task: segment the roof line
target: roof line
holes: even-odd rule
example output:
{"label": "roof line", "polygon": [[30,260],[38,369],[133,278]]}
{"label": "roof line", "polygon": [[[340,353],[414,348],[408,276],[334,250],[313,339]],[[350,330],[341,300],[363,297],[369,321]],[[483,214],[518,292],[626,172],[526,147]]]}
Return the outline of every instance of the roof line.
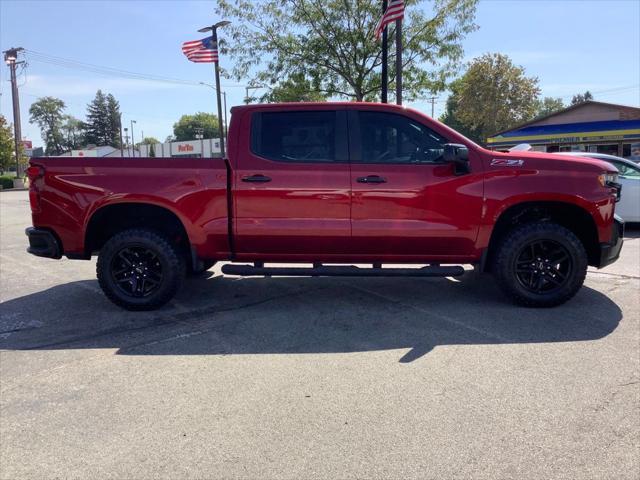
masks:
{"label": "roof line", "polygon": [[498,132],[488,137],[489,138],[496,137],[510,131],[517,130],[552,117],[575,109],[583,106],[587,104],[591,104],[607,106],[628,108],[640,111],[640,108],[632,106],[611,103],[592,100],[587,100],[551,113],[541,117],[536,118],[510,128]]}

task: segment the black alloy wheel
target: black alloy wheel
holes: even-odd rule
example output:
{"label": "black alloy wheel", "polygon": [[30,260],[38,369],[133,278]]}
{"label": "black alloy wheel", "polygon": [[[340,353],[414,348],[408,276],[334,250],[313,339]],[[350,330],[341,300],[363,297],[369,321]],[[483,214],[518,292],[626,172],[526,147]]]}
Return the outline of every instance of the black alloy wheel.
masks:
{"label": "black alloy wheel", "polygon": [[111,263],[110,270],[113,281],[124,294],[137,298],[146,297],[157,291],[163,280],[163,271],[162,266],[157,254],[148,248],[140,245],[134,245],[122,248],[113,258]]}
{"label": "black alloy wheel", "polygon": [[515,226],[503,236],[500,242],[490,254],[493,258],[492,271],[500,288],[517,304],[530,307],[551,307],[559,305],[570,299],[580,290],[586,276],[588,256],[584,245],[574,232],[561,225],[551,222],[534,222]]}
{"label": "black alloy wheel", "polygon": [[570,276],[573,265],[570,254],[564,246],[552,240],[535,240],[522,248],[516,260],[515,270],[518,281],[524,288],[536,294],[548,293],[561,288]]}
{"label": "black alloy wheel", "polygon": [[106,242],[100,250],[97,265],[97,276],[101,287],[106,296],[114,303],[128,310],[151,310],[159,307],[171,300],[179,289],[186,273],[185,256],[177,246],[173,244],[161,233],[144,229],[131,229],[117,233]]}

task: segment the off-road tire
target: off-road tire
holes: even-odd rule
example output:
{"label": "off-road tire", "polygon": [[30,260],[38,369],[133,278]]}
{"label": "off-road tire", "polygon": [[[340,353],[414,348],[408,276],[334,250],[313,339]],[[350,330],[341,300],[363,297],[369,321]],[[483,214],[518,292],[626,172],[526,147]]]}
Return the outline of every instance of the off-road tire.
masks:
{"label": "off-road tire", "polygon": [[[503,237],[494,256],[494,263],[492,271],[499,286],[508,297],[517,304],[529,307],[553,307],[564,303],[573,297],[582,286],[585,278],[588,264],[588,258],[584,245],[574,233],[561,225],[549,222],[537,222],[516,226]],[[523,249],[528,248],[532,245],[540,245],[539,241],[543,244],[559,245],[568,257],[567,263],[570,267],[560,285],[554,285],[552,290],[545,292],[536,292],[524,285],[522,274],[518,275],[521,270]],[[537,259],[533,259],[532,265]],[[559,277],[553,280],[558,281]]]}
{"label": "off-road tire", "polygon": [[[184,279],[186,270],[184,258],[174,246],[162,235],[153,231],[144,229],[129,229],[116,234],[107,241],[101,249],[97,263],[97,276],[100,286],[107,298],[117,305],[128,310],[152,310],[158,308],[171,300],[179,289]],[[129,295],[119,286],[114,275],[116,256],[127,249],[141,249],[148,250],[161,270],[161,279],[155,289],[146,296],[140,297]]]}

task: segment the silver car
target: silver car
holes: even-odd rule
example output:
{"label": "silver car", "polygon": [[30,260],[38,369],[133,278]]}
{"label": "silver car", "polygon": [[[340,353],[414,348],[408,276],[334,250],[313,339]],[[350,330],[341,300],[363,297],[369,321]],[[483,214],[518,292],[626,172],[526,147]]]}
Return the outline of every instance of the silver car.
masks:
{"label": "silver car", "polygon": [[640,222],[640,165],[630,160],[615,156],[606,154],[591,152],[562,152],[561,155],[568,155],[599,159],[612,164],[619,170],[619,182],[622,186],[620,202],[616,205],[616,214],[623,218],[627,222]]}

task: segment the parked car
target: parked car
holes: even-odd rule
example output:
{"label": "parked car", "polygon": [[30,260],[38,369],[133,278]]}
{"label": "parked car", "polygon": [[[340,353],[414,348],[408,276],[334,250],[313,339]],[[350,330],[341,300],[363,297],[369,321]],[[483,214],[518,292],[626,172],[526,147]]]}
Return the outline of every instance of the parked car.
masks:
{"label": "parked car", "polygon": [[[621,250],[624,224],[614,213],[618,189],[616,168],[600,160],[530,152],[503,153],[486,150],[441,123],[411,109],[387,104],[357,103],[300,103],[235,106],[228,134],[228,158],[33,158],[28,169],[33,226],[27,230],[31,254],[54,258],[88,259],[97,254],[97,277],[106,297],[126,309],[154,309],[174,297],[186,273],[204,270],[217,261],[232,261],[221,268],[226,275],[344,276],[461,276],[466,263],[493,274],[506,294],[521,305],[546,308],[566,302],[582,287],[588,265],[602,267],[616,260]],[[267,263],[307,263],[314,266],[269,267]],[[382,264],[420,264],[422,268],[386,267]],[[353,266],[371,263],[371,269]]]}
{"label": "parked car", "polygon": [[568,155],[599,159],[610,163],[618,169],[619,174],[619,178],[618,182],[622,185],[621,199],[616,208],[616,213],[626,222],[640,222],[640,165],[630,160],[619,157],[606,154],[587,152],[563,152],[562,155]]}

